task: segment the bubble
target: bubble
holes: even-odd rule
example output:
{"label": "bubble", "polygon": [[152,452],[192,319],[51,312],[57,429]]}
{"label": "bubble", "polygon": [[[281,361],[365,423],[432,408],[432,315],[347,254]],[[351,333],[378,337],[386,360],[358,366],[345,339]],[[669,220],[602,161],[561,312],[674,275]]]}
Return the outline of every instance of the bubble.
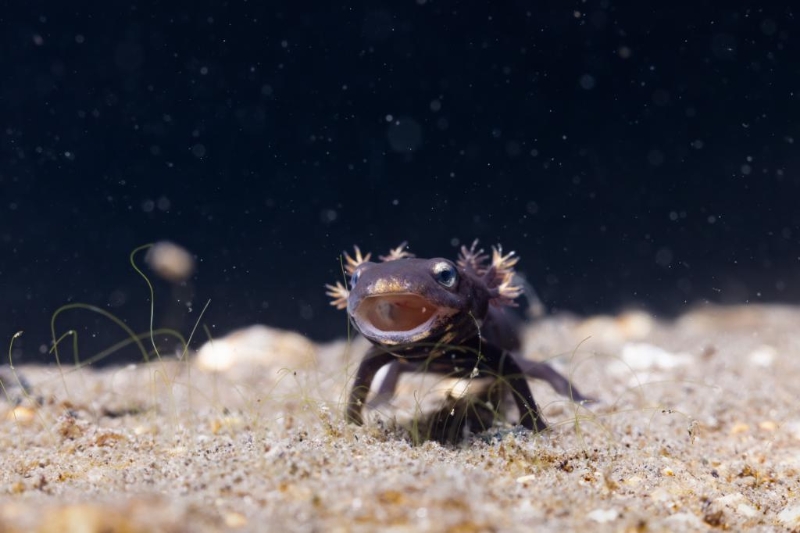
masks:
{"label": "bubble", "polygon": [[655,256],[655,260],[657,264],[663,267],[669,267],[672,262],[673,258],[673,254],[671,250],[666,247],[662,247],[657,251]]}
{"label": "bubble", "polygon": [[718,59],[725,60],[733,60],[736,56],[736,41],[733,35],[725,33],[717,33],[712,38],[710,47],[713,55]]}
{"label": "bubble", "polygon": [[430,107],[431,111],[436,112],[440,111],[442,105],[440,100],[436,99],[435,98],[432,102],[431,100]]}
{"label": "bubble", "polygon": [[511,140],[506,143],[505,148],[507,155],[514,157],[520,155],[521,151],[520,143],[514,140]]}
{"label": "bubble", "polygon": [[108,298],[108,305],[111,307],[119,307],[125,304],[128,298],[126,293],[120,289],[116,289],[110,294]]}
{"label": "bubble", "polygon": [[204,145],[199,143],[193,146],[191,150],[193,155],[198,158],[203,158],[206,154],[206,149]]}
{"label": "bubble", "polygon": [[653,166],[660,166],[664,161],[664,153],[657,149],[651,149],[647,156],[648,162]]}
{"label": "bubble", "polygon": [[582,88],[586,90],[590,90],[594,88],[596,83],[594,77],[589,74],[584,74],[579,78],[579,83]]}
{"label": "bubble", "polygon": [[403,117],[392,123],[387,130],[387,136],[389,144],[392,150],[399,153],[412,152],[418,149],[422,141],[422,130],[420,126],[417,122],[410,118]]}
{"label": "bubble", "polygon": [[775,34],[777,30],[777,26],[774,20],[767,18],[762,21],[760,25],[760,29],[764,35],[771,36]]}
{"label": "bubble", "polygon": [[381,42],[387,40],[391,35],[394,30],[393,14],[387,10],[377,9],[366,13],[362,26],[362,35],[367,41],[376,42]]}
{"label": "bubble", "polygon": [[322,210],[320,214],[320,218],[323,223],[328,224],[332,223],[338,218],[338,214],[336,210],[329,208]]}
{"label": "bubble", "polygon": [[680,278],[676,283],[677,288],[682,292],[686,294],[691,293],[692,289],[692,285],[691,281],[687,278]]}
{"label": "bubble", "polygon": [[663,106],[667,105],[670,101],[670,96],[669,92],[663,89],[657,89],[652,96],[652,101],[658,106]]}
{"label": "bubble", "polygon": [[144,60],[144,53],[142,48],[137,42],[131,41],[126,41],[119,44],[115,51],[115,63],[117,67],[126,72],[130,72],[138,70],[141,66]]}
{"label": "bubble", "polygon": [[617,51],[619,57],[623,59],[627,59],[631,57],[632,53],[632,49],[626,46],[620,46]]}

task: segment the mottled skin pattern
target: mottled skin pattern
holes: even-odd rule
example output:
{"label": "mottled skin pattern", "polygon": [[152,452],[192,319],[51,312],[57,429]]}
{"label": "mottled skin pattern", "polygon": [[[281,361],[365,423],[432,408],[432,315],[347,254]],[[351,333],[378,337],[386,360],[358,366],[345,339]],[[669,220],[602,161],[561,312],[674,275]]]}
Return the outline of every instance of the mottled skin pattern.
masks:
{"label": "mottled skin pattern", "polygon": [[587,400],[569,381],[546,364],[526,360],[512,353],[519,349],[520,341],[514,321],[504,310],[521,294],[521,288],[513,284],[514,266],[519,259],[512,253],[503,255],[499,248],[494,248],[491,259],[476,247],[477,241],[469,249],[463,247],[457,263],[444,258],[416,259],[401,246],[393,250],[378,263],[370,262],[370,254],[363,256],[356,246],[355,258],[345,254],[350,290],[340,283],[328,287],[334,306],[347,311],[356,329],[373,344],[358,367],[349,397],[346,412],[347,419],[357,424],[363,424],[362,411],[376,373],[384,366],[391,365],[378,394],[384,396],[393,394],[400,373],[417,370],[439,373],[458,378],[495,376],[507,385],[520,413],[519,424],[533,431],[541,431],[547,428],[527,382],[528,376],[550,382],[556,391],[577,401]]}

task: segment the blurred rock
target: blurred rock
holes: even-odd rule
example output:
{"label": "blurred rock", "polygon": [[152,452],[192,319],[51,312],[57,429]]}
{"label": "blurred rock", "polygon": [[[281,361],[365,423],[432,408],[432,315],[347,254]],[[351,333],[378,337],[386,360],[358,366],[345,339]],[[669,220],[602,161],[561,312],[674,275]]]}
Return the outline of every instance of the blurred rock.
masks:
{"label": "blurred rock", "polygon": [[675,367],[689,364],[691,361],[691,355],[684,353],[673,353],[655,345],[644,343],[629,343],[623,346],[621,357],[624,363],[628,366],[633,369],[643,370],[652,368],[663,369],[670,369]]}
{"label": "blurred rock", "polygon": [[196,364],[200,369],[211,372],[224,372],[239,366],[269,366],[308,367],[314,365],[316,358],[316,345],[298,333],[266,327],[261,325],[254,325],[231,333],[224,337],[208,341],[198,350]]}
{"label": "blurred rock", "polygon": [[193,275],[195,268],[195,264],[194,257],[184,248],[174,243],[167,241],[160,241],[152,246],[145,256],[145,260],[150,268],[160,277],[173,283],[181,283],[187,280]]}
{"label": "blurred rock", "polygon": [[786,506],[782,511],[778,513],[778,519],[784,526],[793,530],[800,526],[800,505]]}
{"label": "blurred rock", "polygon": [[648,337],[654,326],[654,320],[650,315],[639,311],[631,311],[615,317],[602,315],[589,318],[580,323],[577,328],[578,334],[584,337],[590,337],[594,340],[603,343],[618,343],[633,340],[638,340]]}

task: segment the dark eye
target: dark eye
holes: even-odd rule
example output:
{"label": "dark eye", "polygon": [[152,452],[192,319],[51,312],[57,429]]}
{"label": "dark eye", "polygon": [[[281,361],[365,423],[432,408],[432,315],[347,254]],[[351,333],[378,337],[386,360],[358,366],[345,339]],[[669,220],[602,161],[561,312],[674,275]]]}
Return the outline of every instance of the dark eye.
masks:
{"label": "dark eye", "polygon": [[357,281],[360,276],[360,270],[356,270],[351,276],[350,279],[350,284],[352,288],[356,285]]}
{"label": "dark eye", "polygon": [[433,272],[434,277],[438,283],[448,288],[452,288],[456,284],[458,276],[456,269],[452,264],[445,262],[441,262],[434,265]]}

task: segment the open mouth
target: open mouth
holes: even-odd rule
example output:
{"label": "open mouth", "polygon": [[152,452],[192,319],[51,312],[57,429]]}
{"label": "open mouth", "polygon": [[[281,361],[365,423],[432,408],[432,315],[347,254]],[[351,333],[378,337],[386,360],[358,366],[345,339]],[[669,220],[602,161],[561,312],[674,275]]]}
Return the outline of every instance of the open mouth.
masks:
{"label": "open mouth", "polygon": [[421,296],[410,294],[394,294],[367,297],[358,306],[354,314],[358,327],[365,335],[374,337],[413,340],[423,337],[439,318],[451,315],[453,310],[437,306]]}

